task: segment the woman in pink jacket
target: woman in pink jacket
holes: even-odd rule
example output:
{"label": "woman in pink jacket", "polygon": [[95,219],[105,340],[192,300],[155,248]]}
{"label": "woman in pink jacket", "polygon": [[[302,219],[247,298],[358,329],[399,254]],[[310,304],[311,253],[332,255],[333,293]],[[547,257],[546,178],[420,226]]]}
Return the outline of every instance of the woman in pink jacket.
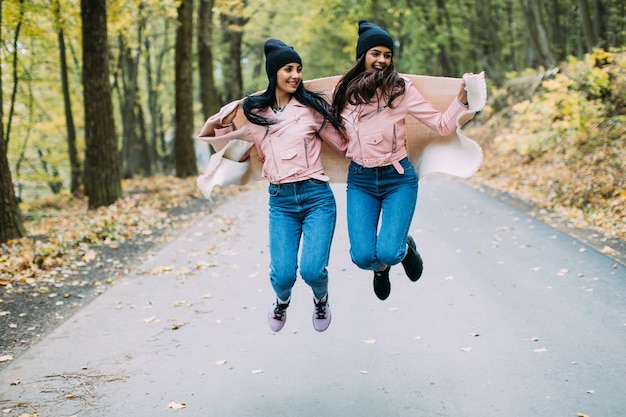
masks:
{"label": "woman in pink jacket", "polygon": [[350,160],[347,181],[347,216],[351,259],[359,268],[374,271],[374,291],[382,301],[390,295],[389,273],[391,266],[401,262],[410,280],[416,281],[422,276],[423,264],[413,239],[408,233],[415,210],[418,190],[418,178],[415,170],[408,158],[405,134],[405,116],[410,115],[444,136],[455,132],[457,115],[467,110],[467,95],[463,82],[458,96],[443,113],[435,109],[408,80],[396,72],[393,63],[394,42],[387,31],[362,19],[358,29],[359,36],[356,48],[357,62],[338,82],[333,95],[333,111],[346,127],[348,138],[346,155]]}
{"label": "woman in pink jacket", "polygon": [[[247,126],[253,138],[259,157],[263,163],[262,173],[269,181],[270,280],[277,297],[268,314],[268,322],[272,331],[279,332],[284,326],[298,267],[298,254],[301,242],[300,276],[312,288],[314,299],[313,324],[316,331],[325,331],[331,322],[331,313],[328,300],[328,273],[327,268],[336,220],[336,202],[320,159],[321,139],[336,140],[330,146],[342,155],[345,150],[345,142],[342,135],[343,127],[331,111],[330,106],[322,96],[304,88],[302,81],[302,61],[297,52],[279,40],[271,39],[265,42],[266,68],[269,84],[263,94],[246,96],[242,104]],[[233,131],[232,120],[237,116],[235,111],[222,119],[222,129],[216,129],[215,136]]]}

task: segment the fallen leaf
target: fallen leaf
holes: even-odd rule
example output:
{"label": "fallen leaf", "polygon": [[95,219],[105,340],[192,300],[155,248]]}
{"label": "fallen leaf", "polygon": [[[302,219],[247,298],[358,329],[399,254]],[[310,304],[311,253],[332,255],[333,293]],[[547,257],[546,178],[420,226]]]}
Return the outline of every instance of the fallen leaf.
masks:
{"label": "fallen leaf", "polygon": [[263,370],[261,369],[256,369],[258,370],[254,370],[253,369],[252,374],[259,375],[257,374],[262,374],[263,372]]}
{"label": "fallen leaf", "polygon": [[156,320],[156,316],[152,316],[143,320],[146,323],[153,323],[161,321],[157,319]]}
{"label": "fallen leaf", "polygon": [[534,352],[538,353],[547,352],[547,349],[545,347],[541,347],[543,348],[534,349]]}
{"label": "fallen leaf", "polygon": [[12,355],[3,355],[5,356],[0,356],[0,363],[10,361],[14,359]]}
{"label": "fallen leaf", "polygon": [[366,370],[362,370],[361,369],[360,374],[365,375],[369,374],[368,373],[368,371]]}
{"label": "fallen leaf", "polygon": [[211,262],[201,261],[196,264],[194,268],[197,269],[199,269],[211,267],[215,267],[218,265],[217,262],[213,261]]}
{"label": "fallen leaf", "polygon": [[376,342],[376,340],[374,339],[365,339],[367,340],[362,340],[363,343],[368,344],[375,344]]}
{"label": "fallen leaf", "polygon": [[223,365],[227,363],[227,360],[219,360],[214,363],[217,365]]}
{"label": "fallen leaf", "polygon": [[611,255],[615,253],[615,250],[612,248],[608,246],[604,246],[601,251],[602,251],[602,253],[607,255]]}
{"label": "fallen leaf", "polygon": [[168,408],[175,409],[181,409],[186,408],[186,402],[183,402],[177,403],[173,401],[167,405]]}

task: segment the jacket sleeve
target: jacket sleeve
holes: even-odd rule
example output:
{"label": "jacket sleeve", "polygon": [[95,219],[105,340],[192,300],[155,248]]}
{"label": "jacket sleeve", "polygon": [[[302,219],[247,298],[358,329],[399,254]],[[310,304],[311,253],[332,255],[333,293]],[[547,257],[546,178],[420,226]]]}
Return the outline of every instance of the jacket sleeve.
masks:
{"label": "jacket sleeve", "polygon": [[331,123],[328,122],[319,132],[319,136],[328,147],[335,153],[340,156],[345,158],[346,153],[347,149],[347,141],[339,131],[333,127]]}
{"label": "jacket sleeve", "polygon": [[[468,110],[461,104],[456,97],[452,101],[446,110],[442,112],[436,109],[431,103],[427,101],[412,83],[408,82],[404,100],[407,107],[408,113],[427,126],[435,131],[442,136],[446,136],[455,132],[457,128],[457,117]],[[468,116],[461,117],[462,125],[474,115],[470,112]]]}
{"label": "jacket sleeve", "polygon": [[244,184],[253,178],[250,172],[250,155],[254,146],[254,141],[247,123],[236,129],[231,126],[223,128],[221,126],[224,119],[237,109],[241,100],[223,106],[219,112],[208,119],[199,133],[198,138],[212,145],[216,152],[211,155],[208,165],[203,174],[198,177],[197,184],[207,199],[211,199],[211,194],[215,186],[224,187],[235,184]]}
{"label": "jacket sleeve", "polygon": [[223,106],[218,113],[208,118],[203,127],[200,131],[198,135],[200,139],[207,137],[215,136],[215,129],[220,129],[224,119],[232,113],[236,111],[243,100],[237,100]]}

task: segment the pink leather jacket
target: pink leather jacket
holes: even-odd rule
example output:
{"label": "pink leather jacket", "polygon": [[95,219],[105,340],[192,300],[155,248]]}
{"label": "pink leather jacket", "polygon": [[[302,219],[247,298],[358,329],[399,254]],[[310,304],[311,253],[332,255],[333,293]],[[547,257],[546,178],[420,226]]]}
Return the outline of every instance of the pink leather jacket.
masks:
{"label": "pink leather jacket", "polygon": [[379,107],[378,102],[356,106],[347,104],[342,114],[349,139],[345,156],[358,164],[369,168],[389,165],[393,165],[400,174],[405,171],[398,162],[407,156],[405,117],[409,114],[444,137],[456,131],[456,120],[458,115],[468,109],[455,98],[446,111],[442,113],[433,107],[412,84],[409,79],[405,79],[406,93],[393,101],[393,108],[386,106]]}
{"label": "pink leather jacket", "polygon": [[[275,114],[271,108],[260,110],[258,114],[269,119],[278,119],[277,123],[267,126],[258,125],[245,121],[253,139],[259,156],[263,163],[262,175],[272,183],[289,183],[313,178],[329,182],[329,177],[324,174],[324,170],[320,156],[322,146],[321,139],[332,149],[343,156],[347,145],[340,135],[329,123],[319,132],[324,117],[310,107],[300,103],[297,99],[292,98],[281,113]],[[216,136],[232,131],[232,127],[224,129],[215,129]]]}

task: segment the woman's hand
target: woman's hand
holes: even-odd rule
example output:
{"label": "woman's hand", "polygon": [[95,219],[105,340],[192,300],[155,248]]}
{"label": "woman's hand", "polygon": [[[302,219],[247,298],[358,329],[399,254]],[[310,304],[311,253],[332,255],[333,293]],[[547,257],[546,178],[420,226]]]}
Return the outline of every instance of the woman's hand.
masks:
{"label": "woman's hand", "polygon": [[221,127],[226,127],[233,126],[233,121],[237,115],[238,107],[239,106],[235,107],[233,111],[228,114],[221,119]]}
{"label": "woman's hand", "polygon": [[[468,103],[466,85],[464,78],[462,78],[462,81],[461,85],[460,90],[457,97],[460,102],[464,105],[468,105]],[[473,75],[473,73],[469,72],[471,73],[465,73],[463,77],[467,75]]]}

